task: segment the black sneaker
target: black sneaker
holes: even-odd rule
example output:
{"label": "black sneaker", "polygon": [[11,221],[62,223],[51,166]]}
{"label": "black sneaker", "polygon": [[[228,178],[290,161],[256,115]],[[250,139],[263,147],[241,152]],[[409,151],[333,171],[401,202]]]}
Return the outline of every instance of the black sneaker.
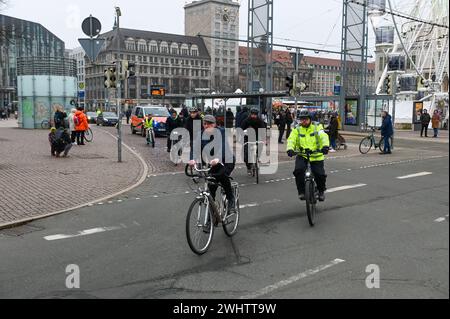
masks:
{"label": "black sneaker", "polygon": [[302,201],[305,201],[306,198],[304,193],[300,193],[299,195],[299,199]]}
{"label": "black sneaker", "polygon": [[324,202],[325,200],[325,196],[324,192],[319,192],[319,197],[318,197],[320,202]]}

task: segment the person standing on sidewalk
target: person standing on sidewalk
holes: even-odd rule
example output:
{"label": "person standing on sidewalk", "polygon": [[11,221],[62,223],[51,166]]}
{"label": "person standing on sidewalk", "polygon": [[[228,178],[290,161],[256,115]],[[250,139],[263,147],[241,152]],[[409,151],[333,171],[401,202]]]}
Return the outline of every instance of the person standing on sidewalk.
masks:
{"label": "person standing on sidewalk", "polygon": [[76,109],[72,109],[71,112],[71,113],[68,117],[69,127],[71,135],[71,143],[74,144],[75,144],[77,132],[76,131],[75,122],[74,118],[77,111]]}
{"label": "person standing on sidewalk", "polygon": [[126,112],[126,117],[127,125],[131,124],[130,123],[130,119],[132,114],[132,112],[131,108],[128,108]]}
{"label": "person standing on sidewalk", "polygon": [[338,130],[339,124],[337,119],[336,114],[332,113],[331,115],[330,122],[328,128],[328,134],[330,139],[331,149],[330,147],[330,152],[336,152],[337,147],[337,143],[336,143],[338,136]]}
{"label": "person standing on sidewalk", "polygon": [[387,111],[383,111],[382,114],[382,118],[381,135],[383,139],[384,137],[384,147],[383,152],[379,153],[383,155],[392,153],[391,150],[390,140],[393,135],[394,131],[393,132],[392,118],[388,113]]}
{"label": "person standing on sidewalk", "polygon": [[435,110],[433,114],[432,121],[432,126],[434,133],[433,139],[438,137],[438,132],[440,125],[441,121],[441,117],[438,110]]}
{"label": "person standing on sidewalk", "polygon": [[425,137],[428,137],[428,127],[431,120],[431,118],[426,109],[423,109],[423,112],[421,116],[420,117],[420,121],[422,126],[421,131],[421,137],[423,137],[423,133],[425,132]]}
{"label": "person standing on sidewalk", "polygon": [[286,133],[286,140],[288,140],[292,131],[292,125],[294,121],[292,113],[290,108],[287,108],[286,113],[286,124],[287,128]]}
{"label": "person standing on sidewalk", "polygon": [[85,133],[88,129],[89,127],[87,118],[83,111],[83,108],[80,107],[76,112],[74,118],[76,134],[77,144],[80,145],[85,145],[84,141],[85,139]]}

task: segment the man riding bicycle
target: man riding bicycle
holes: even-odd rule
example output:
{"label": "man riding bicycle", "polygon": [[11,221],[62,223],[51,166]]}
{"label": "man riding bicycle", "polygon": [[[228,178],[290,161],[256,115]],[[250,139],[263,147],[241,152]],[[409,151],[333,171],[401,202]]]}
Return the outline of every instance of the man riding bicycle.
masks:
{"label": "man riding bicycle", "polygon": [[[289,157],[294,157],[299,152],[305,149],[309,149],[313,152],[321,152],[312,154],[310,158],[311,168],[317,182],[317,186],[319,193],[319,201],[325,201],[326,181],[327,177],[324,165],[324,155],[328,155],[330,143],[328,135],[325,133],[322,125],[318,123],[312,122],[312,118],[310,112],[307,110],[301,110],[299,115],[300,121],[300,125],[291,134],[288,140],[287,153]],[[296,181],[300,201],[301,200],[305,200],[305,175],[307,164],[307,159],[306,155],[297,156],[294,174]]]}
{"label": "man riding bicycle", "polygon": [[[259,111],[257,108],[253,108],[250,113],[250,116],[246,119],[244,119],[241,125],[241,129],[245,131],[249,128],[251,128],[255,131],[256,135],[256,141],[262,141],[262,136],[260,139],[259,136],[259,129],[264,128],[266,128],[266,124],[259,116]],[[252,176],[252,165],[249,161],[249,146],[247,145],[244,149],[244,160],[246,164],[247,168],[247,172],[249,176]],[[248,136],[244,136],[244,143],[248,143]]]}
{"label": "man riding bicycle", "polygon": [[[235,167],[235,159],[233,155],[231,164],[226,161],[227,155],[230,156],[231,152],[231,148],[226,142],[225,129],[221,128],[217,128],[217,122],[215,117],[211,115],[206,115],[203,120],[203,126],[205,134],[211,135],[210,139],[206,139],[202,138],[201,145],[201,154],[203,154],[204,149],[208,144],[214,140],[214,133],[220,132],[222,141],[221,142],[222,147],[221,154],[221,158],[215,158],[211,160],[210,158],[216,157],[218,152],[215,148],[211,149],[211,153],[207,154],[208,159],[204,158],[201,162],[208,162],[211,166],[211,175],[224,189],[228,203],[228,212],[231,213],[235,211],[235,200],[230,178],[231,175]],[[197,164],[194,154],[193,149],[191,149],[191,155],[189,165],[192,167]],[[218,186],[213,184],[208,187],[214,199],[215,197]]]}

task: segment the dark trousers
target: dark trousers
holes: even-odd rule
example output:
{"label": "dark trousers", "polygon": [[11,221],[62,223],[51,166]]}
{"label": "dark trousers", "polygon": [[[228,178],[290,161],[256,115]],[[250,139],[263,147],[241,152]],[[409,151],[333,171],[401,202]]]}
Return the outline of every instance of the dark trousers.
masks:
{"label": "dark trousers", "polygon": [[391,152],[391,148],[390,141],[391,136],[385,136],[384,139],[384,148],[383,152],[385,153],[389,153]]}
{"label": "dark trousers", "polygon": [[434,137],[438,137],[438,128],[433,128],[434,133]]}
{"label": "dark trousers", "polygon": [[74,143],[76,142],[77,132],[75,131],[71,131],[71,142]]}
{"label": "dark trousers", "polygon": [[280,143],[282,142],[285,131],[285,126],[281,126],[281,125],[277,128],[279,128],[279,137],[278,142]]}
{"label": "dark trousers", "polygon": [[286,136],[286,140],[288,140],[292,131],[291,126],[290,124],[287,125]]}
{"label": "dark trousers", "polygon": [[128,125],[130,121],[130,117],[127,116],[126,121],[127,121],[127,125]]}
{"label": "dark trousers", "polygon": [[[224,164],[224,166],[219,165],[211,169],[211,174],[223,188],[225,192],[228,201],[234,201],[234,196],[230,178],[231,174],[235,168],[235,164]],[[217,188],[218,190],[218,185],[210,184],[209,189],[211,193],[213,198],[215,199]]]}
{"label": "dark trousers", "polygon": [[76,131],[76,137],[78,146],[79,145],[84,145],[85,133],[84,131]]}
{"label": "dark trousers", "polygon": [[[296,162],[295,168],[294,175],[296,179],[297,188],[299,193],[305,193],[305,175],[307,163],[306,159],[302,157],[297,157]],[[325,172],[324,161],[320,161],[318,162],[311,162],[311,168],[315,178],[319,192],[326,192],[326,182],[327,176]]]}
{"label": "dark trousers", "polygon": [[428,124],[426,125],[422,124],[421,135],[422,138],[424,131],[425,133],[425,137],[428,137]]}

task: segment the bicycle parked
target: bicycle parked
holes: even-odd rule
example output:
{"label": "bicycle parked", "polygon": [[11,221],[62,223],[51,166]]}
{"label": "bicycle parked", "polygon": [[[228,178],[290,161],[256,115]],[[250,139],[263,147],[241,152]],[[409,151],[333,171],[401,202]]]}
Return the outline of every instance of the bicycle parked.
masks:
{"label": "bicycle parked", "polygon": [[[194,253],[201,256],[207,252],[211,244],[215,229],[215,225],[221,223],[226,236],[231,237],[236,234],[240,218],[239,197],[239,184],[232,181],[236,209],[230,213],[228,211],[228,203],[224,190],[214,177],[210,176],[210,168],[206,169],[202,169],[195,166],[192,168],[187,165],[184,173],[193,180],[198,185],[197,196],[190,206],[188,212],[186,222],[186,235],[189,246]],[[219,187],[215,200],[208,189],[211,183]],[[199,183],[201,179],[205,182],[203,184]]]}
{"label": "bicycle parked", "polygon": [[312,227],[316,224],[317,205],[319,197],[319,193],[313,172],[311,166],[310,157],[314,154],[322,154],[322,151],[313,151],[309,149],[303,149],[299,152],[295,152],[295,155],[300,156],[306,156],[307,161],[307,165],[305,173],[305,198],[307,215],[310,226]]}
{"label": "bicycle parked", "polygon": [[[376,149],[379,148],[381,152],[383,152],[384,142],[384,138],[383,136],[377,144],[377,142],[375,138],[375,134],[376,128],[372,127],[369,127],[370,131],[371,131],[370,135],[367,136],[362,139],[359,146],[359,150],[361,154],[366,154],[370,151],[373,146],[375,150]],[[392,137],[390,137],[390,145],[393,145]]]}
{"label": "bicycle parked", "polygon": [[41,122],[41,128],[44,129],[48,130],[49,129],[52,127],[54,127],[54,121],[52,120],[48,120],[46,119]]}

